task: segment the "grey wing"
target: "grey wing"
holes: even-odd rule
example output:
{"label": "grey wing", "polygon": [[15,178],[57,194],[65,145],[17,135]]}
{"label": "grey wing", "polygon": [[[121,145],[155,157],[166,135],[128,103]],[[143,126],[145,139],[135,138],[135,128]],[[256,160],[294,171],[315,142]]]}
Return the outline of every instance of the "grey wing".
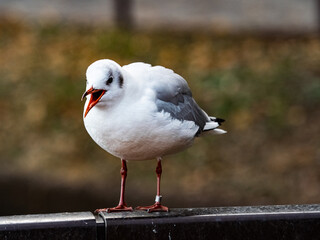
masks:
{"label": "grey wing", "polygon": [[136,74],[140,71],[147,81],[143,84],[151,84],[149,85],[155,92],[155,103],[159,112],[163,111],[169,113],[172,118],[182,121],[184,120],[193,121],[199,128],[196,135],[200,134],[204,129],[206,123],[211,121],[207,114],[200,108],[192,97],[192,94],[185,79],[170,69],[165,68],[161,66],[153,66],[153,68],[150,64],[140,63],[134,63],[123,67],[126,69],[126,70]]}
{"label": "grey wing", "polygon": [[208,118],[197,104],[194,99],[190,96],[185,94],[179,94],[174,98],[173,97],[172,101],[165,101],[159,98],[156,101],[156,103],[158,111],[162,111],[170,113],[171,117],[175,119],[177,119],[181,121],[185,120],[192,121],[198,126],[199,126],[199,131],[198,129],[197,134],[201,133],[203,131],[204,127],[209,120],[208,119]]}
{"label": "grey wing", "polygon": [[163,76],[164,78],[160,80],[154,89],[156,92],[156,101],[155,101],[158,111],[162,111],[170,113],[172,118],[177,119],[181,121],[185,120],[192,121],[199,127],[197,134],[202,132],[206,123],[210,121],[210,119],[198,105],[192,97],[192,94],[190,90],[186,81],[180,76],[172,72],[170,75]]}

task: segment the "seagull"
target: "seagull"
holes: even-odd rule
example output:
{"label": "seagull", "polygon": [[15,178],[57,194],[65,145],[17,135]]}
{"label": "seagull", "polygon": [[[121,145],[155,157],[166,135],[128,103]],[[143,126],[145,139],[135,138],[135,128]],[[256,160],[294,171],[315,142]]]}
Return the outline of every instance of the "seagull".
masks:
{"label": "seagull", "polygon": [[227,132],[218,128],[224,120],[219,118],[209,116],[201,109],[193,98],[191,91],[185,79],[170,69],[160,66],[153,66],[149,64],[140,62],[133,63],[121,67],[117,62],[107,59],[102,59],[91,64],[86,71],[86,89],[81,99],[86,98],[83,115],[84,125],[91,138],[104,150],[121,159],[121,187],[119,204],[112,208],[97,209],[96,212],[133,211],[132,207],[127,206],[125,199],[125,186],[127,174],[127,161],[156,159],[157,191],[154,205],[135,208],[152,212],[169,211],[168,207],[161,205],[160,183],[162,171],[161,161],[163,156],[181,151],[191,146],[195,138],[207,133],[218,134],[223,134]]}

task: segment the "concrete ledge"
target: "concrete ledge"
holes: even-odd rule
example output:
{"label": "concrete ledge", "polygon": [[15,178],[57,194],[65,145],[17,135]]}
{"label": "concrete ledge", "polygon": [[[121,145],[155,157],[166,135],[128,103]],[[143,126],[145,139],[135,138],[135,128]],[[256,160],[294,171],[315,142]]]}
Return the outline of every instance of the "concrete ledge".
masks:
{"label": "concrete ledge", "polygon": [[17,216],[0,217],[0,239],[78,239],[96,239],[100,240],[105,239],[223,239],[230,239],[234,240],[239,239],[283,239],[320,239],[320,205],[281,205],[277,206],[257,206],[239,207],[195,208],[173,209],[168,213],[147,213],[143,211],[124,212],[114,213],[102,213],[98,215],[94,215],[90,212],[46,214]]}
{"label": "concrete ledge", "polygon": [[273,239],[320,239],[320,205],[285,205],[277,206],[232,207],[185,209],[171,209],[170,213],[149,213],[137,211],[132,213],[128,212],[122,213],[104,213],[100,214],[105,223],[105,239],[233,239]]}
{"label": "concrete ledge", "polygon": [[7,240],[44,240],[58,239],[65,240],[63,239],[74,240],[93,240],[97,239],[96,230],[97,232],[97,227],[96,220],[93,214],[89,212],[77,212],[73,213],[63,213],[49,214],[27,215],[0,217],[0,239]]}

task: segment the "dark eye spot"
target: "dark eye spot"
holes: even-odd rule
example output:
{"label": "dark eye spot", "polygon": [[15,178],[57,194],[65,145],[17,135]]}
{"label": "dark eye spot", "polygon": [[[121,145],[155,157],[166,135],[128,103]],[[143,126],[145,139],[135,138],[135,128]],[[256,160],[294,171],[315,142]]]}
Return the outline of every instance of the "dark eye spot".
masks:
{"label": "dark eye spot", "polygon": [[108,77],[110,78],[106,81],[106,85],[110,85],[113,81],[113,77]]}
{"label": "dark eye spot", "polygon": [[119,80],[119,87],[122,88],[123,84],[123,77],[120,73]]}

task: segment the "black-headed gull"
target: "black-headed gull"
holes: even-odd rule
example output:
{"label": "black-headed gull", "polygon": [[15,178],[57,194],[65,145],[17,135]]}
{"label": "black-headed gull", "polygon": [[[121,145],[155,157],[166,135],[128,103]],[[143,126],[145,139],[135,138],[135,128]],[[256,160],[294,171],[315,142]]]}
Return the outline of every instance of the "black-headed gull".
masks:
{"label": "black-headed gull", "polygon": [[160,180],[162,171],[161,158],[166,155],[178,152],[191,146],[195,137],[199,136],[204,132],[210,132],[216,134],[224,134],[224,130],[218,128],[224,120],[209,116],[200,108],[192,97],[191,92],[185,79],[171,70],[160,66],[153,66],[141,62],[129,64],[122,67],[112,60],[104,59],[92,63],[88,68],[86,74],[87,79],[86,90],[81,99],[87,97],[84,107],[83,119],[86,130],[95,142],[106,151],[121,159],[121,187],[120,200],[117,207],[105,209],[100,209],[96,211],[132,211],[132,208],[126,205],[124,198],[127,171],[126,160],[140,160],[157,159],[156,173],[157,177],[157,193],[154,205],[136,208],[149,211],[168,211],[167,207],[161,205]]}

